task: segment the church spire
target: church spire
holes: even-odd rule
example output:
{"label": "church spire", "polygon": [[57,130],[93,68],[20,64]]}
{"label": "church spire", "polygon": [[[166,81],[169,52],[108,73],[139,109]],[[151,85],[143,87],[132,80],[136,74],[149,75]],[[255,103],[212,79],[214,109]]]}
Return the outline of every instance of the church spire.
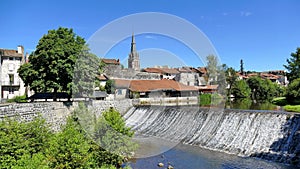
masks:
{"label": "church spire", "polygon": [[135,70],[136,71],[140,71],[140,64],[139,55],[136,50],[136,45],[134,35],[134,33],[132,33],[131,49],[131,51],[129,55],[128,62],[128,68],[131,69]]}
{"label": "church spire", "polygon": [[132,37],[131,46],[131,53],[136,52],[136,45],[134,35],[134,33],[132,33]]}

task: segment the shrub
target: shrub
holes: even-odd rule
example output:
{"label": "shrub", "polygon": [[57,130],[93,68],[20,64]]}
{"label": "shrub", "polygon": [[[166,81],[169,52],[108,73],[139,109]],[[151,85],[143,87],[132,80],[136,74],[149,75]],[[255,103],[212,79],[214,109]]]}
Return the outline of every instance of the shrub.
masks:
{"label": "shrub", "polygon": [[24,96],[15,96],[14,98],[6,100],[8,101],[6,102],[12,103],[13,102],[20,103],[24,103],[28,102],[27,99],[26,95],[22,95]]}

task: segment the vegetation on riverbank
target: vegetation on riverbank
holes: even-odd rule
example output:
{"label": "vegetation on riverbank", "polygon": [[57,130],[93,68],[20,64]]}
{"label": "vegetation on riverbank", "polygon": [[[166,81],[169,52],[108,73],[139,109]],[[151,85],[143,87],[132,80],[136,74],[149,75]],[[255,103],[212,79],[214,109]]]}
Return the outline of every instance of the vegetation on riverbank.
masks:
{"label": "vegetation on riverbank", "polygon": [[[118,112],[114,109],[108,109],[99,119],[93,120],[89,119],[94,123],[93,134],[87,132],[85,128],[83,128],[76,113],[67,119],[67,122],[60,132],[55,133],[51,131],[50,126],[46,124],[45,120],[39,117],[30,122],[21,122],[11,119],[5,119],[0,122],[0,145],[1,149],[0,154],[0,168],[84,168],[100,168],[104,169],[111,168],[118,168],[130,155],[136,146],[131,140],[133,133],[130,128],[126,127],[124,121]],[[122,154],[118,154],[107,150],[100,146],[99,141],[105,142],[111,146],[118,146],[118,150],[122,150]],[[127,137],[122,137],[114,133],[106,128],[110,127],[114,129],[115,133],[121,133]],[[84,109],[82,110],[77,110],[77,113],[84,111],[88,109]]]}

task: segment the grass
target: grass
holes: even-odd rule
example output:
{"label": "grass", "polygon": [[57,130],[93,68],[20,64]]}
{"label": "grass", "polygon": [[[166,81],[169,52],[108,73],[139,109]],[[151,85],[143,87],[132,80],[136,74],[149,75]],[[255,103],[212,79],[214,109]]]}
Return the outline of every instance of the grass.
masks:
{"label": "grass", "polygon": [[300,105],[287,105],[283,107],[285,111],[294,112],[300,112]]}

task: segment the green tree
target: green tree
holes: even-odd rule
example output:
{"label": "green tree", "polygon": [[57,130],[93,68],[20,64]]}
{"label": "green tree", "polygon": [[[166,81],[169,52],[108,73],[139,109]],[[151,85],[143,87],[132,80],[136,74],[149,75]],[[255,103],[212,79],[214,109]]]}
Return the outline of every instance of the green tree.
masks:
{"label": "green tree", "polygon": [[217,84],[218,68],[219,63],[218,62],[217,57],[213,55],[210,55],[206,57],[207,61],[207,68],[206,66],[207,70],[208,80],[209,84]]}
{"label": "green tree", "polygon": [[296,78],[298,79],[295,79],[288,85],[286,93],[286,98],[288,101],[288,102],[292,103],[296,103],[300,101],[300,78]]}
{"label": "green tree", "polygon": [[231,95],[233,85],[237,80],[238,77],[235,70],[231,67],[229,68],[227,68],[225,73],[226,75],[226,81],[228,86],[228,90],[227,95],[229,98]]}
{"label": "green tree", "polygon": [[115,81],[110,79],[106,81],[105,89],[108,94],[113,94],[115,91]]}
{"label": "green tree", "polygon": [[100,61],[97,56],[89,52],[89,48],[85,45],[79,54],[79,56],[75,64],[74,69],[73,82],[72,87],[72,92],[73,96],[78,97],[88,97],[92,95],[96,84],[96,79],[95,79],[98,74],[99,69],[99,63]]}
{"label": "green tree", "polygon": [[275,96],[279,96],[279,95],[278,91],[279,87],[278,85],[272,82],[268,79],[264,80],[257,76],[252,76],[254,77],[250,77],[247,81],[248,84],[251,89],[251,95],[252,99],[261,100],[266,100],[270,99]]}
{"label": "green tree", "polygon": [[287,59],[287,65],[284,65],[284,66],[288,71],[287,76],[289,81],[291,82],[296,79],[299,78],[300,78],[300,48],[297,48],[295,53],[291,53],[291,58]]}
{"label": "green tree", "polygon": [[243,76],[244,74],[244,64],[242,58],[240,61],[240,72]]}
{"label": "green tree", "polygon": [[247,83],[243,80],[238,80],[234,82],[232,88],[232,93],[235,98],[246,98],[250,96],[251,92],[251,90]]}
{"label": "green tree", "polygon": [[72,81],[74,65],[85,43],[84,39],[74,33],[72,29],[64,28],[60,27],[56,30],[49,30],[47,34],[42,37],[39,41],[35,51],[30,55],[29,59],[29,63],[22,65],[18,71],[19,75],[25,83],[26,86],[30,86],[33,91],[38,92],[52,92],[57,93],[57,91],[66,91],[71,93],[72,85]]}

